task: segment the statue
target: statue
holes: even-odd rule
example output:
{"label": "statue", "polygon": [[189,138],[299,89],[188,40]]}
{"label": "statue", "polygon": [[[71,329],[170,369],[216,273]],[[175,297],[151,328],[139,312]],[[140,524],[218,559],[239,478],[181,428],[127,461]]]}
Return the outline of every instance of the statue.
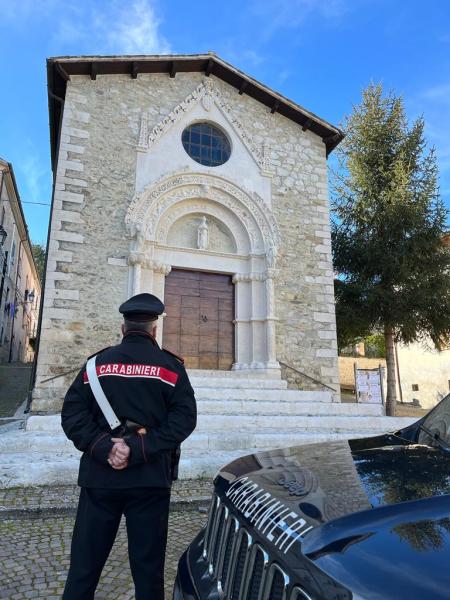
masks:
{"label": "statue", "polygon": [[270,268],[275,268],[276,261],[277,257],[277,249],[273,241],[269,239],[266,245],[266,257],[267,267]]}
{"label": "statue", "polygon": [[209,234],[207,221],[204,215],[200,224],[198,228],[198,234],[197,245],[198,249],[205,250],[208,248],[209,240]]}
{"label": "statue", "polygon": [[130,232],[131,236],[134,240],[132,245],[132,249],[136,252],[143,252],[144,250],[146,239],[146,230],[142,224],[135,224],[130,228]]}

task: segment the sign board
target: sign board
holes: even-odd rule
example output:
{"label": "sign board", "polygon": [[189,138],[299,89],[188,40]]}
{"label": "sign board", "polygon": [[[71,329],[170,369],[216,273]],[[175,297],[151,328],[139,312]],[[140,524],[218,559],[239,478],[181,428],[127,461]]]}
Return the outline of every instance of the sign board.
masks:
{"label": "sign board", "polygon": [[358,369],[355,362],[354,368],[355,374],[356,401],[360,403],[366,403],[383,404],[383,377],[381,365],[376,369]]}

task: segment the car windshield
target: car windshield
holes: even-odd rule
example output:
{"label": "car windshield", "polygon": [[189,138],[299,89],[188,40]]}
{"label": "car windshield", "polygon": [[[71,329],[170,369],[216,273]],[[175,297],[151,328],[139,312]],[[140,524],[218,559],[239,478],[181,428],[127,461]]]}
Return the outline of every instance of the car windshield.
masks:
{"label": "car windshield", "polygon": [[450,393],[427,415],[422,423],[417,442],[428,445],[441,446],[446,445],[450,450]]}

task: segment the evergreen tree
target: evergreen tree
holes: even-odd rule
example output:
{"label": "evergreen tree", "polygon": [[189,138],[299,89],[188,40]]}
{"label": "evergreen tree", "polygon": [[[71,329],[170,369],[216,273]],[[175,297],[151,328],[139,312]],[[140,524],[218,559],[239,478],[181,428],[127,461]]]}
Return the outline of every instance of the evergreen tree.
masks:
{"label": "evergreen tree", "polygon": [[409,126],[404,110],[403,99],[391,93],[384,97],[381,85],[370,85],[363,93],[362,102],[346,120],[346,136],[338,152],[340,166],[333,179],[333,215],[332,234],[334,266],[337,274],[335,285],[339,339],[341,346],[376,331],[384,333],[387,365],[387,414],[394,415],[396,400],[396,377],[394,351],[394,342],[409,343],[427,338],[432,340],[437,347],[450,336],[450,250],[443,242],[448,213],[439,194],[437,180],[438,174],[434,149],[428,149],[424,137],[424,122],[422,117]]}
{"label": "evergreen tree", "polygon": [[42,284],[44,274],[45,258],[46,254],[46,250],[43,244],[38,243],[36,244],[31,244],[31,248],[32,252],[39,278]]}

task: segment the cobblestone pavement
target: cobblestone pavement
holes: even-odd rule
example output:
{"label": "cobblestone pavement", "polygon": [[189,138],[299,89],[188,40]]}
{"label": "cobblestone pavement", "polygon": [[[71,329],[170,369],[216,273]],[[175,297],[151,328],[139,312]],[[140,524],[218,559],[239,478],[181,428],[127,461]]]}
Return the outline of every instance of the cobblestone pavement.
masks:
{"label": "cobblestone pavement", "polygon": [[[25,600],[29,598],[44,598],[48,600],[56,600],[61,598],[69,563],[70,543],[79,491],[78,486],[44,486],[40,487],[0,489],[0,599]],[[166,561],[166,600],[170,600],[179,558],[186,547],[206,522],[212,487],[210,480],[176,481],[173,486]],[[95,599],[130,600],[134,598],[132,579],[128,563],[125,525],[122,521],[112,553],[105,566]]]}
{"label": "cobblestone pavement", "polygon": [[[0,519],[13,515],[20,517],[21,511],[28,511],[36,513],[42,513],[63,514],[74,513],[77,505],[79,493],[79,486],[43,486],[12,488],[0,488]],[[190,507],[189,505],[208,502],[212,492],[212,484],[210,479],[199,479],[195,480],[182,480],[174,482],[172,489],[171,502],[180,506]]]}
{"label": "cobblestone pavement", "polygon": [[32,364],[16,363],[2,363],[0,366],[0,417],[12,417],[19,406],[23,403],[26,398],[28,390]]}
{"label": "cobblestone pavement", "polygon": [[[0,598],[11,600],[26,600],[30,598],[40,598],[48,600],[60,600],[63,590],[69,563],[70,542],[74,520],[74,516],[57,515],[33,518],[3,518],[0,522]],[[171,600],[173,583],[175,578],[178,560],[185,548],[206,522],[207,514],[194,507],[178,509],[175,505],[170,513],[165,575],[166,579],[166,600]],[[105,566],[96,594],[96,599],[113,600],[131,600],[135,597],[127,555],[126,529],[122,521],[112,552]]]}

